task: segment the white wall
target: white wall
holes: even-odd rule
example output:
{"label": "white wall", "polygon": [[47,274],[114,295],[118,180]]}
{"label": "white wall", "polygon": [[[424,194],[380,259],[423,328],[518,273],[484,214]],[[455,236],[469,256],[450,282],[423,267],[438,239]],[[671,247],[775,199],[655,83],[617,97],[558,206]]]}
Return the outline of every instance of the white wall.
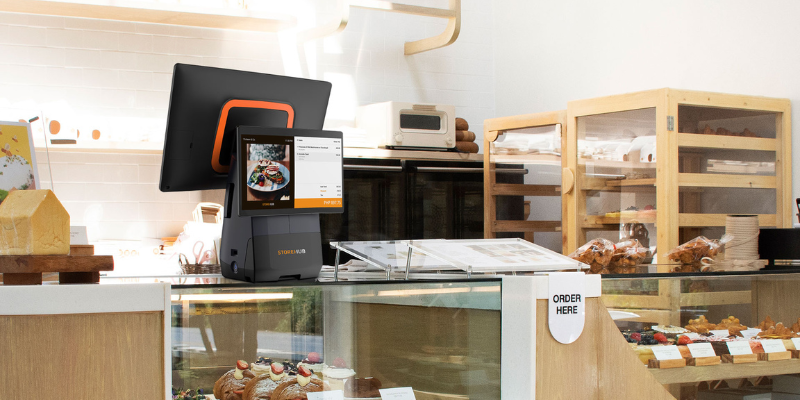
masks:
{"label": "white wall", "polygon": [[[472,131],[482,132],[482,120],[494,116],[494,68],[492,46],[492,4],[485,0],[462,0],[462,36],[450,47],[412,56],[403,56],[403,43],[442,33],[446,24],[440,19],[355,9],[344,32],[299,49],[292,44],[292,33],[271,34],[138,23],[6,13],[0,13],[0,109],[22,102],[42,104],[63,101],[73,110],[66,117],[83,126],[81,140],[87,140],[87,132],[102,126],[102,140],[163,142],[173,63],[179,62],[330,80],[334,83],[326,125],[327,129],[352,124],[356,106],[387,100],[455,104],[458,115],[470,121]],[[177,235],[201,194],[163,194],[157,190],[160,155],[125,155],[52,153],[54,189],[71,214],[73,224],[90,225],[90,239],[131,239]],[[335,2],[324,0],[289,1],[261,1],[262,8],[276,7],[298,18],[300,27],[309,27],[335,18]],[[416,1],[429,6],[446,8],[446,2]],[[49,173],[42,173],[42,183],[49,188]],[[39,152],[40,174],[45,159]],[[12,120],[32,116],[20,115]]]}
{"label": "white wall", "polygon": [[[494,38],[497,116],[565,109],[567,101],[664,87],[786,98],[793,102],[793,116],[800,117],[800,54],[798,50],[800,2],[792,0],[769,0],[756,2],[744,0],[693,0],[652,1],[618,0],[600,1],[501,0],[495,2]],[[800,140],[798,129],[794,129],[793,185],[795,197],[800,197]]]}

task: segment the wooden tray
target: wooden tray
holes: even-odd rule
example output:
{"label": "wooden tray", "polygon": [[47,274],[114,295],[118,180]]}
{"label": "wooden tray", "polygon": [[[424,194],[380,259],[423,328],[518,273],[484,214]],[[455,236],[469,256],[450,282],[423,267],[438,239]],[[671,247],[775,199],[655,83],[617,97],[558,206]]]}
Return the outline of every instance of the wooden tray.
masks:
{"label": "wooden tray", "polygon": [[722,361],[726,363],[738,364],[747,363],[753,363],[758,361],[758,354],[752,354],[734,355],[726,354],[721,356]]}
{"label": "wooden tray", "polygon": [[787,360],[792,358],[792,353],[789,351],[782,351],[784,352],[764,353],[758,353],[758,357],[759,361],[770,361]]}
{"label": "wooden tray", "polygon": [[70,246],[70,255],[18,255],[0,256],[0,271],[3,275],[3,284],[8,285],[37,285],[42,283],[42,273],[59,272],[59,283],[99,283],[99,271],[112,271],[114,266],[113,256],[94,256],[94,246]]}
{"label": "wooden tray", "polygon": [[686,363],[690,366],[704,366],[717,365],[721,364],[721,356],[714,356],[712,357],[708,357],[688,358]]}
{"label": "wooden tray", "polygon": [[648,362],[648,367],[651,368],[663,369],[674,368],[679,368],[687,366],[686,359],[664,360],[650,359]]}

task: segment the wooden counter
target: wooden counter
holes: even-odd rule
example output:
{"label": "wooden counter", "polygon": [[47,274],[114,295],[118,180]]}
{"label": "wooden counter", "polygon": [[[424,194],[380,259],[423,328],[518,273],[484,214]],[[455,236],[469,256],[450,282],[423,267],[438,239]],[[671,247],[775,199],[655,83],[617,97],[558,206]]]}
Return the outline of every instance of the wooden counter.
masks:
{"label": "wooden counter", "polygon": [[170,286],[166,284],[96,285],[0,286],[0,374],[4,383],[0,387],[0,399],[35,399],[130,398],[135,392],[136,398],[151,399],[170,397],[171,378],[170,339],[169,330]]}

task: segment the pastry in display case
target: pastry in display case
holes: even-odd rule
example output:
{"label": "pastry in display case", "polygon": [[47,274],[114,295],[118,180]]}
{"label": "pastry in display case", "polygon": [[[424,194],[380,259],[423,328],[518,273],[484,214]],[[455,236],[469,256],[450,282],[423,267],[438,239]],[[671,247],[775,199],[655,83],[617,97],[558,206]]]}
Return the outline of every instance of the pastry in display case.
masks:
{"label": "pastry in display case", "polygon": [[[734,389],[757,386],[766,393],[785,393],[775,389],[770,383],[775,377],[800,373],[800,361],[797,350],[800,342],[800,324],[794,325],[800,316],[800,293],[795,289],[800,282],[800,275],[790,270],[779,272],[658,274],[652,278],[603,277],[603,302],[613,311],[625,311],[627,318],[616,321],[617,327],[643,365],[648,366],[648,371],[678,399],[701,399],[724,394],[713,389],[722,387]],[[669,346],[673,345],[682,363],[665,363],[660,358]],[[668,293],[665,305],[658,305],[664,296],[654,296],[660,291]]]}

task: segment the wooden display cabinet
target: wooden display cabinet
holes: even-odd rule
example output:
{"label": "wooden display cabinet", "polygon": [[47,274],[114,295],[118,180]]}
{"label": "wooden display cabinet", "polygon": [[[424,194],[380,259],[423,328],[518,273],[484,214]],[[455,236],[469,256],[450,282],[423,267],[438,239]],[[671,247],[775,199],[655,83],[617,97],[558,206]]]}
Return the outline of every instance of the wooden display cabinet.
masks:
{"label": "wooden display cabinet", "polygon": [[724,231],[726,214],[758,214],[761,227],[792,227],[791,178],[791,129],[789,100],[669,89],[659,89],[585,100],[568,102],[563,162],[565,169],[575,174],[574,190],[563,189],[564,212],[563,216],[565,253],[570,252],[596,236],[618,241],[623,230],[630,230],[632,226],[644,227],[661,272],[668,272],[666,253],[681,243],[700,235],[718,239]]}
{"label": "wooden display cabinet", "polygon": [[[561,172],[563,162],[561,153],[564,143],[566,124],[566,111],[559,111],[484,120],[484,238],[504,237],[510,233],[521,233],[526,240],[533,242],[535,233],[562,232],[562,222],[559,214],[563,211]],[[498,199],[504,196],[524,196],[525,212],[521,220],[504,220],[500,214]],[[562,244],[557,239],[548,241],[551,247],[561,251]],[[510,180],[511,175],[523,178]]]}

